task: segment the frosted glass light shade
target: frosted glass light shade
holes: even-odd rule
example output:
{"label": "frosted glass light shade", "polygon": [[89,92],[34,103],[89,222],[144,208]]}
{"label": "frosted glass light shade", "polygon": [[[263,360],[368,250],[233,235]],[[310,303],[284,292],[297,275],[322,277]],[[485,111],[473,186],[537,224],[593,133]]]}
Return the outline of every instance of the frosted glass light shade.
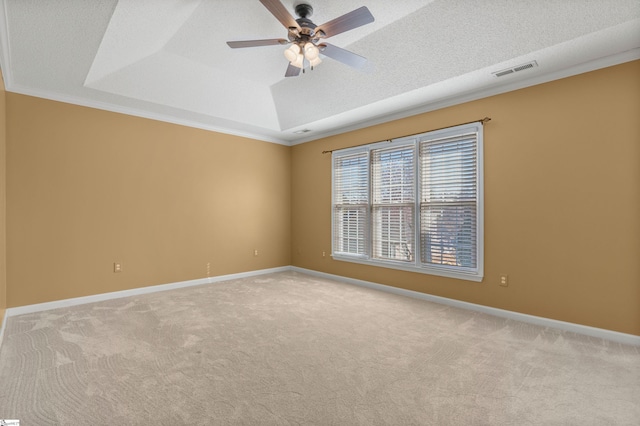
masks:
{"label": "frosted glass light shade", "polygon": [[314,60],[314,59],[318,58],[319,54],[319,49],[312,43],[306,43],[304,47],[304,56],[310,61]]}
{"label": "frosted glass light shade", "polygon": [[298,54],[294,61],[291,61],[291,65],[296,67],[299,68],[303,68],[304,64],[303,65],[304,57],[302,54]]}
{"label": "frosted glass light shade", "polygon": [[300,47],[296,44],[292,44],[289,48],[284,51],[284,56],[292,63],[297,60],[297,58],[300,54]]}
{"label": "frosted glass light shade", "polygon": [[321,63],[323,61],[318,57],[315,58],[309,61],[311,67],[315,67]]}

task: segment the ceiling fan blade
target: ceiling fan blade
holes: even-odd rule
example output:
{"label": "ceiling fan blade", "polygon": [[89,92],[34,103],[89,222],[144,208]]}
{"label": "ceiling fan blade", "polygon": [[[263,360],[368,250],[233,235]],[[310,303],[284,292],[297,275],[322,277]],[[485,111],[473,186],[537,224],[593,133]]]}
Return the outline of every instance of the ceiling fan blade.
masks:
{"label": "ceiling fan blade", "polygon": [[256,40],[234,41],[228,41],[227,44],[232,48],[242,48],[262,46],[275,45],[283,45],[288,43],[288,40],[282,39],[263,39],[261,40]]}
{"label": "ceiling fan blade", "polygon": [[294,77],[299,75],[301,70],[301,69],[290,64],[289,65],[285,73],[285,77]]}
{"label": "ceiling fan blade", "polygon": [[349,51],[335,46],[328,43],[323,43],[318,46],[322,54],[349,66],[364,71],[368,63],[367,59],[361,56]]}
{"label": "ceiling fan blade", "polygon": [[325,38],[330,37],[373,22],[375,19],[366,6],[363,6],[359,8],[332,20],[324,24],[320,25],[316,28],[316,34],[320,29],[324,34]]}
{"label": "ceiling fan blade", "polygon": [[299,25],[293,17],[279,0],[259,0],[287,29],[291,28],[295,28],[300,29]]}

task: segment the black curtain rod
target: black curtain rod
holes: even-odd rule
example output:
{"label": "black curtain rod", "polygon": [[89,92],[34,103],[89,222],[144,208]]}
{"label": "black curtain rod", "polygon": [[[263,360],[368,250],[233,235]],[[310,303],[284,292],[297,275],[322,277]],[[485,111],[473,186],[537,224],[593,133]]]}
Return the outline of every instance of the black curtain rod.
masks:
{"label": "black curtain rod", "polygon": [[[404,138],[413,136],[429,132],[441,130],[459,126],[479,122],[483,125],[492,119],[489,117],[485,117],[485,118],[464,123],[428,130],[417,133],[411,134],[406,135],[395,138],[396,139]],[[342,148],[334,150],[330,150],[322,151],[322,154],[332,153],[332,152],[340,150],[358,147],[380,142],[391,142],[395,139],[386,139],[380,141],[361,144],[345,148]]]}

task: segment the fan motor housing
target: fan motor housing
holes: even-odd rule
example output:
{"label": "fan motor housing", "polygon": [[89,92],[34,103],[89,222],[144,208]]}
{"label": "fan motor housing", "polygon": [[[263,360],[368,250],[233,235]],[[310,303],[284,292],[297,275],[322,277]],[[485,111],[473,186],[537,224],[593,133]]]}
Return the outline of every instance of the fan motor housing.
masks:
{"label": "fan motor housing", "polygon": [[312,37],[315,33],[316,26],[308,17],[312,16],[313,12],[313,8],[308,4],[304,3],[300,3],[295,6],[295,12],[299,17],[296,21],[301,29],[300,34]]}
{"label": "fan motor housing", "polygon": [[298,3],[300,4],[295,5],[295,11],[297,15],[301,18],[306,18],[312,16],[313,13],[313,9],[311,5],[303,3]]}

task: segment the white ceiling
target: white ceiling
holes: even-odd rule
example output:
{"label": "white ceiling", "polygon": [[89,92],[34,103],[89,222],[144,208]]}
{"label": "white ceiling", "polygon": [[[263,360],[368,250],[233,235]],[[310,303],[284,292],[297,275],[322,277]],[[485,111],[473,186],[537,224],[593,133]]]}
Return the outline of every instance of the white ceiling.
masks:
{"label": "white ceiling", "polygon": [[[329,135],[640,58],[640,0],[362,0],[358,1],[308,0],[314,8],[313,21],[319,25],[365,4],[376,19],[373,23],[330,38],[328,42],[368,58],[373,67],[365,74],[326,57],[316,69],[294,78],[284,78],[287,63],[280,45],[230,50],[225,41],[286,37],[286,30],[258,0],[1,0],[0,21],[1,63],[7,90],[284,144],[296,144]],[[535,60],[539,66],[503,77],[494,77],[493,72]],[[294,0],[281,1],[293,15]],[[305,134],[294,133],[304,129],[312,130]]]}

